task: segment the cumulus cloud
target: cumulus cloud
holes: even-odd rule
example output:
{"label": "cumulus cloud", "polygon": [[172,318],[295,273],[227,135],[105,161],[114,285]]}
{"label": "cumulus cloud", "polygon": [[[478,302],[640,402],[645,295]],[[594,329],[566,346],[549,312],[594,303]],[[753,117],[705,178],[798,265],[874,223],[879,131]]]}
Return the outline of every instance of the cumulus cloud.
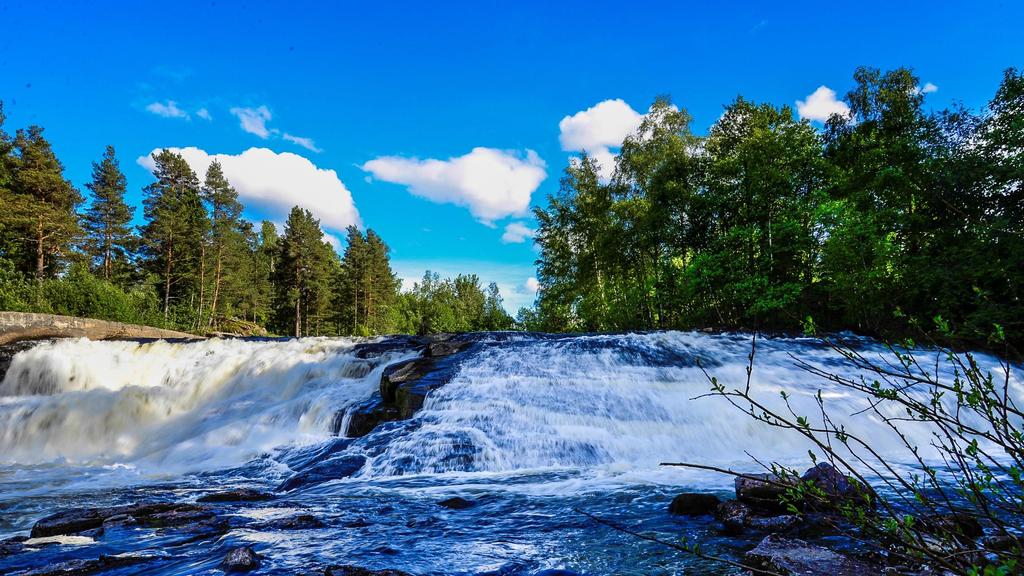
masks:
{"label": "cumulus cloud", "polygon": [[643,119],[643,115],[635,111],[623,99],[609,99],[601,102],[587,109],[565,117],[559,123],[560,134],[559,138],[563,151],[585,151],[592,152],[600,148],[619,148],[626,136],[638,129]]}
{"label": "cumulus cloud", "polygon": [[200,118],[209,121],[213,119],[208,109],[204,107],[196,111],[196,115]]}
{"label": "cumulus cloud", "polygon": [[534,277],[530,277],[525,282],[524,286],[527,292],[532,293],[536,293],[539,289],[539,281]]}
{"label": "cumulus cloud", "polygon": [[234,107],[230,109],[230,113],[238,118],[240,122],[240,126],[245,132],[253,134],[263,139],[267,139],[273,131],[267,128],[266,124],[272,117],[271,113],[265,105],[256,108]]}
{"label": "cumulus cloud", "polygon": [[476,218],[488,225],[504,217],[525,214],[529,206],[531,195],[546,177],[545,163],[533,150],[527,150],[523,153],[482,147],[477,147],[467,154],[445,160],[408,158],[392,156],[381,157],[364,163],[361,168],[379,180],[407,186],[411,193],[438,203],[449,203],[467,207]]}
{"label": "cumulus cloud", "polygon": [[809,95],[806,100],[797,100],[797,110],[800,118],[823,122],[834,114],[846,115],[851,110],[846,103],[836,98],[836,92],[826,86],[822,85]]}
{"label": "cumulus cloud", "polygon": [[188,119],[189,115],[186,111],[182,110],[174,100],[168,100],[164,102],[154,102],[146,106],[146,110],[149,112],[165,118],[177,118]]}
{"label": "cumulus cloud", "polygon": [[[361,220],[351,194],[334,170],[320,168],[304,157],[289,152],[277,153],[266,148],[251,148],[239,154],[210,154],[196,147],[167,148],[181,155],[202,179],[213,160],[219,160],[226,176],[244,203],[267,210],[270,220],[284,221],[291,208],[296,205],[311,211],[324,227],[342,231],[349,225],[361,226]],[[151,154],[138,158],[137,163],[151,171],[155,168]],[[154,149],[153,154],[158,153],[162,149]]]}
{"label": "cumulus cloud", "polygon": [[922,92],[926,94],[929,93],[933,93],[938,91],[938,86],[931,82],[927,82],[921,89],[921,93]]}
{"label": "cumulus cloud", "polygon": [[531,238],[535,235],[535,230],[528,227],[522,222],[511,222],[505,226],[504,232],[501,238],[503,243],[522,243]]}
{"label": "cumulus cloud", "polygon": [[293,143],[299,146],[318,153],[322,151],[321,149],[316,146],[314,141],[310,138],[296,136],[285,132],[281,137],[285,140]]}

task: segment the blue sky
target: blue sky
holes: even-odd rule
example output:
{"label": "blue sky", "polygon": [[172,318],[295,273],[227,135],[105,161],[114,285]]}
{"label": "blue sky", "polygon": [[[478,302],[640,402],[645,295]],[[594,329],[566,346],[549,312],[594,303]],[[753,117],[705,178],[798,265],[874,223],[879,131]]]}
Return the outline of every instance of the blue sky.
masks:
{"label": "blue sky", "polygon": [[928,104],[939,109],[956,100],[978,109],[992,96],[1005,67],[1024,65],[1024,2],[857,2],[846,8],[819,2],[760,3],[528,2],[388,2],[355,4],[291,2],[49,2],[0,0],[0,97],[6,104],[8,131],[34,123],[44,126],[72,181],[84,189],[91,165],[108,143],[116,146],[135,205],[151,176],[141,159],[160,147],[183,148],[193,165],[202,167],[218,154],[247,205],[249,218],[282,221],[290,204],[306,203],[335,237],[351,221],[377,230],[392,247],[393,266],[403,278],[418,278],[427,267],[445,274],[472,272],[501,286],[510,310],[532,301],[529,279],[535,275],[529,207],[546,204],[572,151],[584,147],[606,158],[615,151],[612,142],[635,122],[659,93],[691,112],[695,132],[704,133],[734,96],[798,106],[811,118],[840,106],[856,66],[912,66],[929,89]]}

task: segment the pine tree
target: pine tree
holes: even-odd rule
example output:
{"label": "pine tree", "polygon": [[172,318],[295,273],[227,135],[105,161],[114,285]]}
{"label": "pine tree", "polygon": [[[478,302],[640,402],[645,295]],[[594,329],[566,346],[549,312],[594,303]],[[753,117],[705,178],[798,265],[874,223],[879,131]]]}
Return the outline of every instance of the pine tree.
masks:
{"label": "pine tree", "polygon": [[125,203],[126,181],[125,176],[120,170],[113,146],[107,146],[102,160],[98,163],[93,162],[92,179],[87,186],[92,193],[93,198],[83,217],[83,227],[86,233],[85,250],[92,258],[96,268],[105,280],[111,280],[129,266],[130,257],[136,240],[129,225],[134,211]]}
{"label": "pine tree", "polygon": [[[238,195],[228,182],[218,161],[214,160],[208,169],[202,191],[203,199],[209,204],[211,216],[211,243],[213,262],[213,289],[208,326],[215,326],[219,317],[218,312],[223,303],[221,297],[224,273],[234,276],[238,273],[243,261],[241,252],[247,250],[243,232],[244,227],[241,218],[243,208],[238,199]],[[225,262],[228,266],[225,271]]]}
{"label": "pine tree", "polygon": [[56,272],[59,258],[72,258],[71,248],[81,232],[75,208],[83,200],[78,191],[63,175],[64,168],[53,152],[49,143],[43,136],[43,129],[36,125],[24,130],[18,130],[14,139],[9,189],[2,191],[4,208],[0,216],[0,222],[7,233],[25,248],[21,255],[21,269],[27,273],[32,273],[40,280]]}
{"label": "pine tree", "polygon": [[168,321],[172,301],[182,302],[190,298],[190,313],[195,317],[195,298],[202,265],[206,231],[208,226],[207,216],[202,204],[198,179],[183,157],[168,150],[154,154],[156,182],[144,187],[144,214],[146,222],[142,228],[143,247],[146,255],[145,267],[159,279],[159,288],[163,302],[164,319]]}
{"label": "pine tree", "polygon": [[276,286],[275,311],[276,327],[282,331],[290,331],[297,337],[319,332],[321,320],[329,305],[329,279],[332,268],[336,263],[332,262],[333,250],[324,242],[319,223],[309,211],[296,206],[292,208],[285,225],[285,232],[279,243],[279,261],[276,268],[275,281]]}

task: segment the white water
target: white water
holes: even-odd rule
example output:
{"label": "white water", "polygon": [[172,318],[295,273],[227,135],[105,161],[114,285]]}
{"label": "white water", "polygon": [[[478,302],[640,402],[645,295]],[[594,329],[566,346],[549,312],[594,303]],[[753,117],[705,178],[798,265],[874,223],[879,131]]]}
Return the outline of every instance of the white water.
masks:
{"label": "white water", "polygon": [[[710,390],[710,383],[692,359],[702,358],[710,373],[731,389],[745,383],[749,336],[669,332],[626,336],[589,336],[538,340],[526,335],[487,347],[464,363],[455,380],[430,395],[411,432],[391,433],[358,476],[366,480],[413,474],[506,475],[565,468],[626,482],[694,482],[702,476],[657,466],[663,461],[681,461],[722,466],[750,465],[752,458],[806,465],[809,444],[794,433],[761,425],[718,397],[694,399]],[[347,339],[303,339],[279,342],[209,341],[189,344],[64,341],[42,345],[18,355],[0,387],[0,462],[23,464],[51,462],[153,466],[163,471],[209,469],[235,465],[284,445],[326,440],[335,411],[372,396],[385,363],[411,355],[397,353],[379,360],[360,360],[350,353],[355,341]],[[762,340],[750,385],[755,396],[781,408],[780,391],[786,390],[797,413],[816,415],[815,395],[821,388],[831,414],[861,434],[881,455],[907,455],[900,440],[870,413],[859,414],[867,401],[818,380],[795,366],[791,355],[843,372],[836,353],[804,340]],[[918,446],[928,446],[929,430],[909,423],[903,431]],[[1012,374],[1011,393],[1024,398],[1020,372]],[[995,359],[980,356],[982,364],[997,370]]]}
{"label": "white water", "polygon": [[372,394],[377,388],[384,360],[361,360],[348,353],[356,341],[349,339],[307,339],[278,342],[254,342],[215,339],[197,343],[168,343],[98,342],[80,339],[45,343],[17,355],[0,386],[0,462],[39,463],[58,460],[79,464],[143,463],[165,471],[223,467],[236,464],[284,444],[320,440],[326,436],[335,411]]}

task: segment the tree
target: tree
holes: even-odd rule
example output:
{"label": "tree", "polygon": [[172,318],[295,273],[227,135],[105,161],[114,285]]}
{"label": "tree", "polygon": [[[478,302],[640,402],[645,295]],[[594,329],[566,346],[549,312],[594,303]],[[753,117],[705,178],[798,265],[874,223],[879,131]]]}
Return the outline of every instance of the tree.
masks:
{"label": "tree", "polygon": [[183,302],[189,297],[188,313],[195,319],[195,297],[201,285],[199,281],[203,264],[206,232],[209,224],[200,194],[198,178],[182,156],[167,149],[153,154],[155,182],[144,188],[144,214],[146,221],[141,230],[145,258],[144,267],[158,278],[163,306],[164,320],[168,320],[172,302]]}
{"label": "tree", "polygon": [[213,288],[208,325],[215,326],[218,322],[220,309],[223,305],[221,295],[224,275],[238,276],[245,264],[249,247],[246,241],[246,233],[249,229],[242,221],[241,216],[243,209],[237,194],[225,177],[219,161],[214,160],[208,168],[202,190],[202,197],[209,207],[211,218],[211,247],[213,254]]}
{"label": "tree", "polygon": [[500,293],[499,286],[492,281],[488,286],[486,293],[486,298],[484,303],[482,319],[479,329],[483,330],[492,331],[508,330],[512,328],[514,324],[514,320],[505,310],[503,306],[503,299]]}
{"label": "tree", "polygon": [[9,188],[2,191],[5,208],[0,216],[4,228],[15,241],[26,248],[22,254],[21,269],[27,273],[33,273],[38,280],[55,273],[60,259],[72,258],[71,248],[81,233],[75,208],[82,202],[81,195],[63,175],[64,167],[57,158],[39,126],[32,126],[26,130],[18,130],[13,142],[13,155],[10,159],[11,171]]}
{"label": "tree", "polygon": [[102,160],[98,163],[93,162],[91,182],[87,186],[92,193],[92,200],[82,219],[86,237],[85,249],[103,278],[109,281],[123,275],[130,266],[131,255],[137,240],[129,226],[134,212],[125,202],[126,178],[120,170],[113,146],[107,146]]}
{"label": "tree", "polygon": [[338,306],[335,316],[339,332],[353,334],[381,334],[395,331],[402,322],[395,308],[400,282],[390,267],[389,248],[380,236],[370,228],[364,236],[355,226],[349,226],[346,232],[347,244],[335,282],[335,300]]}
{"label": "tree", "polygon": [[296,206],[292,208],[285,225],[285,232],[279,243],[279,259],[276,271],[276,289],[275,308],[276,324],[279,330],[292,332],[295,337],[319,333],[321,317],[326,313],[330,303],[329,292],[329,280],[333,269],[337,264],[337,256],[325,241],[319,223],[309,211]]}

